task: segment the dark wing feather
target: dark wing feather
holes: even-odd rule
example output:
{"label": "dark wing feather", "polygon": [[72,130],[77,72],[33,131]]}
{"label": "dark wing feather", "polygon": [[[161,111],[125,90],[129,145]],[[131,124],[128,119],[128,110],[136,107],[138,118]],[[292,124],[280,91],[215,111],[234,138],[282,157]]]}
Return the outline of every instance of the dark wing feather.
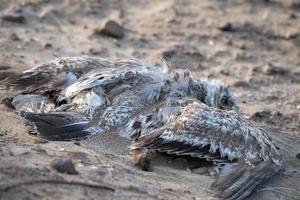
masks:
{"label": "dark wing feather", "polygon": [[54,113],[23,113],[23,116],[29,121],[29,125],[31,125],[33,129],[37,131],[40,136],[50,140],[67,140],[86,137],[92,133],[89,128],[91,127],[90,121],[86,118],[72,113],[62,112]]}
{"label": "dark wing feather", "polygon": [[[212,160],[211,159],[216,157],[215,153],[214,155],[209,153],[210,145],[205,145],[201,146],[189,144],[188,142],[183,141],[179,141],[169,140],[162,137],[161,138],[162,131],[159,135],[160,129],[159,131],[155,131],[149,134],[138,139],[137,138],[136,142],[129,148],[134,149],[144,148],[156,150],[160,152],[165,152],[169,154],[184,155],[192,156],[193,157],[204,158],[208,160]],[[218,159],[221,156],[217,156]]]}
{"label": "dark wing feather", "polygon": [[232,168],[232,169],[223,174],[221,170],[221,173],[211,187],[213,190],[217,192],[217,197],[221,199],[232,200],[242,200],[249,196],[256,188],[260,186],[267,181],[270,177],[274,176],[278,172],[280,168],[276,166],[269,162],[261,162],[253,167],[248,166],[243,163],[240,163]]}
{"label": "dark wing feather", "polygon": [[71,57],[67,58],[61,58],[54,61],[49,64],[42,65],[38,67],[28,70],[20,74],[13,74],[0,82],[0,89],[11,89],[26,90],[30,92],[42,93],[49,89],[54,90],[59,90],[70,85],[79,77],[93,69],[98,68],[104,68],[111,67],[112,63],[107,60],[99,58],[87,57]]}

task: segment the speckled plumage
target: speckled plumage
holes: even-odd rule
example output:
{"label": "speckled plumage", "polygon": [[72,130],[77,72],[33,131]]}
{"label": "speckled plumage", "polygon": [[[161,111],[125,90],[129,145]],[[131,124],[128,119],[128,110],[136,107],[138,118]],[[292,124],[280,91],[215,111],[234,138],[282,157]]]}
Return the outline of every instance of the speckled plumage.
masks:
{"label": "speckled plumage", "polygon": [[[242,180],[239,187],[235,185],[240,179],[218,179],[214,185],[219,193],[219,198],[230,199],[242,199],[249,195],[258,185],[277,172],[281,165],[280,156],[268,135],[264,130],[256,127],[237,113],[238,107],[235,97],[229,89],[216,80],[210,81],[193,78],[187,70],[180,74],[164,63],[158,66],[149,65],[137,60],[117,60],[113,61],[100,58],[82,57],[58,59],[49,64],[29,70],[2,81],[0,85],[2,89],[22,90],[21,94],[6,99],[5,103],[18,110],[41,136],[49,139],[62,140],[84,137],[107,132],[111,129],[119,131],[120,135],[132,139],[133,143],[130,148],[134,151],[145,149],[179,155],[188,155],[217,163],[238,163],[239,176]],[[259,180],[253,182],[254,172],[260,174]],[[228,177],[235,177],[229,173]]]}

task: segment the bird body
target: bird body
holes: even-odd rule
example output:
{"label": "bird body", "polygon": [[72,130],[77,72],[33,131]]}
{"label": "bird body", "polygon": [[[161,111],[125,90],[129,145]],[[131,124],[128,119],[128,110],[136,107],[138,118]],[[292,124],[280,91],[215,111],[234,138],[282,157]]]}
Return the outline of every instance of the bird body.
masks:
{"label": "bird body", "polygon": [[152,150],[180,156],[186,155],[210,161],[219,166],[223,166],[229,163],[232,167],[224,167],[212,187],[218,191],[218,196],[223,199],[243,199],[262,183],[277,172],[281,165],[279,154],[267,133],[262,129],[257,127],[238,113],[238,107],[236,99],[230,90],[218,81],[201,80],[193,78],[187,70],[180,74],[166,64],[155,66],[149,65],[137,60],[109,60],[100,58],[85,57],[61,58],[49,64],[23,72],[0,82],[1,89],[21,90],[20,94],[6,99],[5,103],[18,111],[28,120],[35,131],[42,137],[55,140],[66,140],[83,137],[89,137],[96,134],[107,133],[111,130],[116,130],[123,136],[132,139],[131,151],[138,152]]}

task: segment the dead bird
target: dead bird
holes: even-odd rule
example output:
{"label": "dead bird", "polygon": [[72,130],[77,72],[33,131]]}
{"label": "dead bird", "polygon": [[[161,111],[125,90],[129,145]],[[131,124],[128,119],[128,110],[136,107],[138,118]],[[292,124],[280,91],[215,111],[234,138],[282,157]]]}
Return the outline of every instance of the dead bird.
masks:
{"label": "dead bird", "polygon": [[225,199],[244,199],[257,187],[277,172],[281,165],[279,154],[265,131],[255,126],[238,114],[238,105],[235,97],[229,88],[216,81],[205,81],[194,78],[188,71],[179,73],[167,64],[163,63],[157,66],[149,65],[135,59],[121,60],[110,60],[99,58],[81,57],[59,59],[51,63],[15,75],[0,82],[0,87],[5,90],[11,89],[20,90],[20,94],[6,99],[5,103],[16,109],[29,123],[41,137],[54,140],[66,140],[89,137],[93,135],[107,132],[111,129],[117,130],[124,137],[130,138],[134,142],[130,148],[138,164],[140,160],[147,161],[147,152],[152,151],[165,152],[169,154],[187,155],[211,161],[221,168],[221,172],[212,187],[218,191],[218,197]]}

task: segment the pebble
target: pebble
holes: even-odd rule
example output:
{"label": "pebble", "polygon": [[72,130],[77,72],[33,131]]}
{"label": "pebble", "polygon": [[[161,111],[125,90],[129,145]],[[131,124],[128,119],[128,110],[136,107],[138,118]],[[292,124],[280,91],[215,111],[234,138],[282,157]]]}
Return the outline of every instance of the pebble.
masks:
{"label": "pebble", "polygon": [[249,87],[250,86],[248,82],[240,80],[236,81],[231,85],[234,87]]}
{"label": "pebble", "polygon": [[9,37],[12,41],[20,41],[21,40],[19,36],[15,33],[11,33]]}
{"label": "pebble", "polygon": [[266,75],[284,75],[288,74],[289,71],[287,69],[279,67],[274,66],[274,65],[270,63],[263,66],[263,73]]}
{"label": "pebble", "polygon": [[173,57],[175,54],[176,56],[176,51],[174,50],[167,50],[163,52],[162,53],[162,57],[165,59],[169,59]]}
{"label": "pebble", "polygon": [[17,14],[11,14],[9,15],[4,15],[2,16],[2,20],[11,22],[20,23],[24,23],[25,21],[25,17],[21,15]]}
{"label": "pebble", "polygon": [[72,160],[68,158],[67,159],[63,158],[57,158],[59,159],[55,159],[50,162],[50,166],[58,171],[58,172],[62,173],[73,174],[78,174],[78,173]]}
{"label": "pebble", "polygon": [[297,153],[296,156],[297,159],[300,159],[300,153]]}
{"label": "pebble", "polygon": [[94,34],[100,34],[98,33],[102,34],[116,38],[122,38],[124,35],[124,29],[120,24],[115,21],[111,20],[110,20],[108,21],[107,21],[104,27],[99,31],[100,30],[95,30]]}
{"label": "pebble", "polygon": [[226,23],[220,27],[219,26],[219,30],[226,32],[232,32],[236,31],[236,29],[233,25],[232,23],[228,22]]}
{"label": "pebble", "polygon": [[46,43],[44,46],[45,49],[51,48],[52,46],[52,44],[50,43]]}
{"label": "pebble", "polygon": [[227,76],[231,75],[230,74],[230,71],[226,69],[221,69],[220,72],[220,74]]}
{"label": "pebble", "polygon": [[261,112],[256,112],[249,118],[252,120],[257,120],[270,118],[272,115],[273,114],[269,111],[259,111]]}

